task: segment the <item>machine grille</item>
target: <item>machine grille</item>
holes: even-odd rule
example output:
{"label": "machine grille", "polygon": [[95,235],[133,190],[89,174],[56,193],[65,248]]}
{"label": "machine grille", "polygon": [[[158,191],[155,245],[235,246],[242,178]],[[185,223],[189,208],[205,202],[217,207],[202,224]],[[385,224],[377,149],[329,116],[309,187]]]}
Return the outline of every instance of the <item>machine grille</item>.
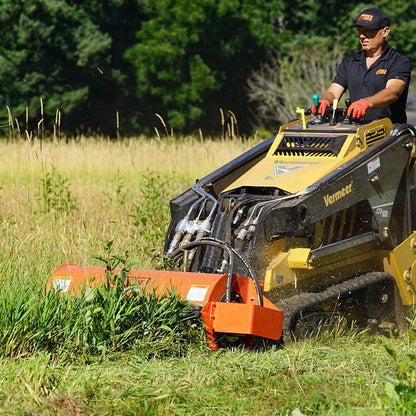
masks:
{"label": "machine grille", "polygon": [[348,135],[325,135],[327,136],[307,135],[285,134],[278,146],[274,154],[280,156],[311,156],[334,157],[338,155]]}
{"label": "machine grille", "polygon": [[367,145],[368,146],[370,146],[382,138],[386,137],[386,130],[384,125],[377,128],[379,129],[374,129],[366,133],[365,137]]}

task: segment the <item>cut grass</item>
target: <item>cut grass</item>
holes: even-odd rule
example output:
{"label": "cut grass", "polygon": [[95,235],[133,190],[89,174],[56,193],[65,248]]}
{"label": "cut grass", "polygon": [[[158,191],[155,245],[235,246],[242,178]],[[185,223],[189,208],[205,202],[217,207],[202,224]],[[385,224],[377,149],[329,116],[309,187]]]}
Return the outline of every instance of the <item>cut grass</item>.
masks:
{"label": "cut grass", "polygon": [[[272,350],[263,352],[229,351],[215,352],[197,349],[182,357],[143,359],[143,356],[125,353],[86,365],[73,364],[65,366],[61,364],[49,365],[51,357],[43,352],[32,357],[1,364],[3,382],[0,386],[0,397],[4,397],[3,410],[12,414],[31,412],[35,414],[53,414],[58,403],[66,404],[71,403],[87,415],[277,415],[290,415],[297,407],[304,415],[374,415],[387,414],[388,410],[379,399],[384,393],[384,382],[379,375],[379,364],[389,362],[380,338],[368,336],[360,339],[345,336],[337,339],[317,340],[299,342],[281,350]],[[393,365],[384,364],[384,370],[393,371]]]}

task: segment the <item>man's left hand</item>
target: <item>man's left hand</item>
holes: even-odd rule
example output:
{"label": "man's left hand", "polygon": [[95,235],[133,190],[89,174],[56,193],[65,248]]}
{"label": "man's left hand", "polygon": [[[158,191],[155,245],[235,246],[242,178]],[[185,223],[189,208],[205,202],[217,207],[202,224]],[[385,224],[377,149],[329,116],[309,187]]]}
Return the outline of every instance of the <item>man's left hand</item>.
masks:
{"label": "man's left hand", "polygon": [[364,99],[360,99],[360,100],[353,102],[349,107],[347,112],[347,116],[349,116],[352,114],[353,119],[359,119],[363,117],[365,115],[366,111],[369,107],[369,103]]}

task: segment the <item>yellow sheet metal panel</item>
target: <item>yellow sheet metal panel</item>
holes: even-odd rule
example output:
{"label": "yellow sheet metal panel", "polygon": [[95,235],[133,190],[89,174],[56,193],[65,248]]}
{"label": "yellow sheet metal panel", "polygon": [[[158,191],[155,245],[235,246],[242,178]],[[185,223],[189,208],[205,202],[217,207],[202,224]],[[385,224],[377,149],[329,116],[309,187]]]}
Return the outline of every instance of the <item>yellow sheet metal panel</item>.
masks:
{"label": "yellow sheet metal panel", "polygon": [[312,251],[308,248],[295,248],[290,250],[289,249],[288,262],[288,266],[293,269],[308,269],[309,267],[309,263],[310,253]]}
{"label": "yellow sheet metal panel", "polygon": [[264,291],[267,293],[273,289],[288,283],[294,282],[295,278],[295,274],[288,266],[287,260],[289,253],[287,252],[280,252],[275,258],[268,266],[265,273],[264,286]]}
{"label": "yellow sheet metal panel", "polygon": [[408,306],[416,303],[416,232],[411,235],[398,246],[390,252],[386,252],[383,261],[384,270],[394,276],[399,289],[403,304]]}
{"label": "yellow sheet metal panel", "polygon": [[367,148],[373,144],[377,141],[389,135],[392,125],[391,120],[386,118],[374,122],[368,125],[361,127],[357,130],[357,135],[359,142],[360,140],[362,148]]}
{"label": "yellow sheet metal panel", "polygon": [[[342,129],[338,131],[335,128],[329,133],[335,137],[347,136],[338,154],[329,152],[318,152],[322,148],[320,140],[328,134],[311,129],[300,129],[294,133],[284,131],[299,125],[299,121],[282,127],[279,132],[265,157],[229,186],[222,192],[225,192],[242,187],[259,187],[278,188],[290,193],[294,193],[305,190],[309,186],[336,169],[382,138],[389,134],[391,127],[391,121],[387,119],[382,119],[347,133]],[[300,143],[298,147],[290,147],[291,142],[285,142],[285,147],[281,148],[280,143],[290,135],[298,137],[305,137],[313,142],[315,136],[318,142],[314,152],[312,144],[306,151]]]}

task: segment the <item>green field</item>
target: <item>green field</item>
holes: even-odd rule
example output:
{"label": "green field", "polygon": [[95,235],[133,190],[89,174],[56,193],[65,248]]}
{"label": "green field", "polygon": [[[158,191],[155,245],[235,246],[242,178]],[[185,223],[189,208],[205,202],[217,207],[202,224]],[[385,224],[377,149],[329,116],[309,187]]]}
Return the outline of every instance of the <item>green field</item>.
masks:
{"label": "green field", "polygon": [[[130,139],[116,142],[105,139],[82,137],[71,141],[1,141],[0,146],[0,339],[0,414],[9,415],[375,415],[408,415],[416,413],[415,358],[415,320],[410,316],[410,330],[396,338],[353,332],[341,326],[312,340],[295,342],[280,349],[237,350],[213,352],[207,348],[201,328],[190,323],[178,324],[175,319],[182,307],[176,300],[167,298],[161,303],[150,299],[137,305],[108,293],[95,294],[94,301],[45,296],[46,281],[55,269],[65,263],[93,266],[104,265],[98,257],[106,257],[109,251],[137,268],[162,268],[161,254],[165,230],[169,223],[169,199],[186,189],[195,181],[254,145],[258,140],[240,141],[185,138]],[[129,314],[115,316],[113,312],[129,309]]]}

